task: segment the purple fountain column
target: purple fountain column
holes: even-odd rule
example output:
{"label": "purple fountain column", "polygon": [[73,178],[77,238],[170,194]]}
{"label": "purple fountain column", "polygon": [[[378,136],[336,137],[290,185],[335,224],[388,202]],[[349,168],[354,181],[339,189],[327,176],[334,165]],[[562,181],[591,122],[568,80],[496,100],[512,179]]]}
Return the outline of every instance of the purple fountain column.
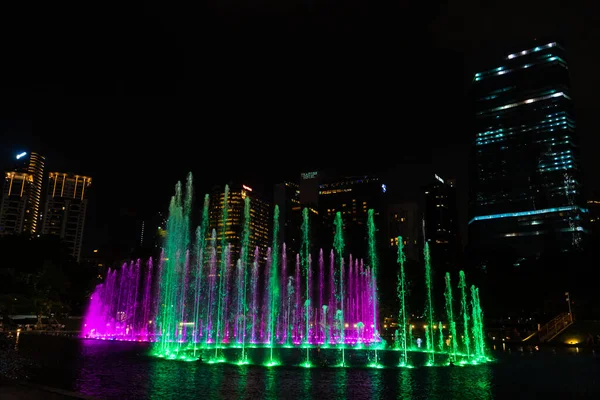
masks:
{"label": "purple fountain column", "polygon": [[323,302],[324,280],[324,268],[323,249],[320,249],[319,256],[319,299],[318,303],[315,308],[317,317],[316,322],[318,323],[314,326],[319,326],[318,333],[318,337],[317,339],[319,343],[323,343],[325,336],[324,326],[320,326],[320,323],[323,319]]}
{"label": "purple fountain column", "polygon": [[222,343],[230,343],[230,317],[229,312],[231,304],[231,295],[230,297],[231,289],[231,244],[228,244],[226,253],[225,257],[226,257],[223,280],[225,289],[223,296],[223,305],[222,316],[223,320],[221,337],[222,338]]}
{"label": "purple fountain column", "polygon": [[257,343],[257,335],[258,331],[257,328],[258,304],[258,293],[259,289],[258,280],[258,272],[259,250],[258,246],[256,246],[254,254],[254,260],[252,269],[251,288],[251,313],[252,317],[251,338],[251,343]]}
{"label": "purple fountain column", "polygon": [[213,343],[216,339],[217,332],[213,332],[213,328],[215,325],[215,318],[218,317],[214,315],[214,304],[216,299],[217,259],[216,247],[213,244],[213,248],[211,250],[211,255],[208,280],[209,282],[209,292],[207,296],[207,312],[206,335],[205,335],[207,343]]}
{"label": "purple fountain column", "polygon": [[345,321],[348,321],[349,327],[349,334],[347,334],[348,339],[352,340],[356,337],[355,319],[353,309],[353,298],[354,294],[352,290],[353,282],[353,258],[351,253],[349,259],[347,277],[345,284],[346,284],[345,291],[346,289],[346,293],[344,297],[346,301],[345,311],[347,316]]}
{"label": "purple fountain column", "polygon": [[278,328],[280,343],[286,343],[287,339],[287,324],[289,323],[287,320],[286,305],[287,301],[287,289],[286,291],[287,283],[287,258],[286,245],[284,242],[282,245],[282,261],[281,265],[280,288],[280,310],[278,316],[278,322],[279,328]]}
{"label": "purple fountain column", "polygon": [[314,343],[315,339],[314,338],[314,333],[315,329],[310,329],[310,325],[312,318],[312,314],[311,312],[313,304],[313,298],[314,298],[312,290],[313,289],[312,280],[312,257],[309,253],[308,260],[308,264],[307,279],[306,284],[307,286],[306,291],[308,298],[304,301],[308,302],[309,308],[308,306],[308,311],[304,317],[308,320],[304,323],[308,323],[309,327],[309,331],[304,333],[307,334],[306,341],[310,343],[310,342]]}
{"label": "purple fountain column", "polygon": [[264,280],[264,295],[262,301],[261,331],[260,340],[263,343],[270,343],[270,335],[269,327],[267,323],[270,319],[270,300],[271,292],[269,287],[271,272],[271,264],[272,260],[271,253],[271,248],[267,248],[267,261],[265,265]]}
{"label": "purple fountain column", "polygon": [[151,296],[152,294],[152,284],[153,262],[151,257],[147,263],[145,285],[144,284],[142,303],[143,320],[142,339],[147,341],[149,338],[149,334],[150,322],[154,317],[151,312],[152,300]]}
{"label": "purple fountain column", "polygon": [[294,321],[294,342],[300,345],[302,336],[301,333],[302,309],[301,302],[301,286],[300,261],[299,254],[296,254],[296,259],[295,282],[295,298]]}

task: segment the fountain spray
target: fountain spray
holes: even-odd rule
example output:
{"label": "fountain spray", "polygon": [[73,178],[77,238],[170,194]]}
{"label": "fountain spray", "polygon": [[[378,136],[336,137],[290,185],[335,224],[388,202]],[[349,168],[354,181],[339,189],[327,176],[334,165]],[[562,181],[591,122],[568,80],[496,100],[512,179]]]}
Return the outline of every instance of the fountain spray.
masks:
{"label": "fountain spray", "polygon": [[279,256],[278,252],[279,220],[279,206],[275,204],[273,222],[273,242],[271,252],[271,260],[270,287],[270,310],[269,314],[270,318],[269,322],[270,326],[270,360],[269,365],[275,365],[276,363],[273,357],[273,348],[275,344],[275,322],[277,319],[277,315],[279,304],[279,280],[277,276],[278,274],[278,262]]}
{"label": "fountain spray", "polygon": [[[194,329],[197,336],[201,331],[199,326],[201,319],[200,306],[200,302],[202,291],[202,282],[204,258],[206,249],[206,239],[208,227],[209,195],[205,195],[202,216],[201,224],[196,231],[196,265],[195,283],[194,320]],[[196,356],[196,346],[199,339],[196,335],[194,339],[194,356]]]}
{"label": "fountain spray", "polygon": [[446,272],[445,279],[446,288],[445,293],[446,309],[449,328],[450,336],[450,344],[452,356],[452,361],[455,361],[457,350],[456,323],[454,319],[453,310],[453,301],[450,272]]}
{"label": "fountain spray", "polygon": [[372,307],[371,314],[372,312],[373,345],[375,346],[374,355],[375,356],[373,366],[380,367],[378,357],[378,350],[375,343],[379,341],[379,332],[378,327],[379,323],[378,318],[378,304],[377,281],[377,267],[378,262],[376,248],[376,229],[374,219],[374,210],[369,208],[368,213],[367,227],[368,225],[368,237],[369,257],[371,265],[371,285],[370,289],[372,301]]}
{"label": "fountain spray", "polygon": [[398,259],[399,269],[397,285],[397,292],[400,304],[398,321],[400,325],[400,330],[399,334],[400,338],[400,348],[402,352],[400,366],[408,366],[407,337],[407,324],[406,301],[405,274],[405,267],[406,257],[404,253],[404,248],[403,239],[400,235],[398,238]]}
{"label": "fountain spray", "polygon": [[339,280],[339,298],[340,308],[339,312],[340,326],[340,336],[339,341],[342,345],[342,361],[341,365],[345,367],[345,336],[344,303],[344,266],[343,253],[344,249],[343,230],[343,223],[341,215],[341,212],[337,211],[334,222],[335,226],[334,247],[337,256],[339,260],[340,271]]}
{"label": "fountain spray", "polygon": [[467,288],[465,275],[464,271],[460,270],[459,273],[459,284],[458,286],[461,292],[461,313],[463,316],[463,336],[464,350],[467,358],[471,356],[470,340],[469,325],[469,312],[468,308],[466,288]]}
{"label": "fountain spray", "polygon": [[309,350],[309,334],[310,312],[310,259],[309,227],[309,211],[307,207],[302,210],[303,222],[301,227],[302,235],[300,258],[302,267],[305,277],[305,315],[304,319],[305,321],[305,334],[304,341],[306,348],[306,356],[305,361],[303,364],[304,367],[310,367]]}
{"label": "fountain spray", "polygon": [[246,298],[247,288],[248,251],[249,251],[250,221],[251,216],[250,211],[250,197],[246,195],[244,201],[244,217],[242,233],[240,254],[242,273],[242,282],[238,282],[238,284],[241,288],[241,292],[242,298],[241,302],[242,320],[241,328],[242,332],[242,353],[240,363],[247,363],[247,358],[245,352],[245,348],[247,325],[246,327],[247,302]]}
{"label": "fountain spray", "polygon": [[221,259],[219,277],[219,282],[217,292],[218,299],[217,300],[217,322],[215,344],[215,361],[219,360],[218,353],[219,343],[222,338],[220,337],[221,333],[222,304],[224,295],[224,277],[227,271],[227,258],[225,254],[228,247],[226,237],[228,217],[228,208],[229,186],[225,184],[225,187],[222,207],[221,242],[220,246],[221,252]]}
{"label": "fountain spray", "polygon": [[424,250],[425,268],[426,297],[426,313],[429,331],[428,329],[429,336],[427,342],[427,348],[429,355],[428,365],[433,365],[435,361],[434,346],[434,333],[433,326],[434,318],[432,294],[431,269],[430,251],[428,242],[425,242]]}

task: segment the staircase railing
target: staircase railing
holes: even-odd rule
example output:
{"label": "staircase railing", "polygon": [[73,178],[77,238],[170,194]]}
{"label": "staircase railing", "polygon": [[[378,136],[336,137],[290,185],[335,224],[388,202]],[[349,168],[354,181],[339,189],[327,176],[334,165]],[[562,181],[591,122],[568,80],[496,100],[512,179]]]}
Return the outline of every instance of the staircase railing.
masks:
{"label": "staircase railing", "polygon": [[538,337],[540,342],[547,342],[551,340],[570,326],[573,322],[573,317],[571,313],[561,313],[550,321],[541,327],[538,332]]}

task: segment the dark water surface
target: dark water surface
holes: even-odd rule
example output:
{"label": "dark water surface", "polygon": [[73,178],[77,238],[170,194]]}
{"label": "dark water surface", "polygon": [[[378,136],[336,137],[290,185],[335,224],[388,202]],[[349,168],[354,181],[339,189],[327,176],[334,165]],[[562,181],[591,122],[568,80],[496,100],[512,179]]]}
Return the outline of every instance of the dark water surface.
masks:
{"label": "dark water surface", "polygon": [[401,399],[520,399],[554,398],[600,399],[600,355],[595,356],[589,351],[571,349],[531,351],[493,351],[496,362],[484,365],[461,367],[427,367],[411,369],[325,368],[313,368],[245,366],[168,361],[147,356],[148,345],[143,343],[113,342],[22,335],[18,348],[19,353],[34,361],[28,374],[31,381],[56,388],[71,390],[102,399],[260,399]]}

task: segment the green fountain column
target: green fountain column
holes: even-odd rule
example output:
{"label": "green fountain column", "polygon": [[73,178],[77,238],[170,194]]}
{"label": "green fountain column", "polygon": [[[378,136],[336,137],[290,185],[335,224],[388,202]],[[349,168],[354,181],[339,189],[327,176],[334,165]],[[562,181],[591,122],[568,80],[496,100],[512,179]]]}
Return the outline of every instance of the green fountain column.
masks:
{"label": "green fountain column", "polygon": [[445,293],[446,311],[447,315],[450,338],[450,350],[452,354],[452,361],[455,361],[457,350],[456,323],[454,319],[453,308],[453,299],[451,281],[450,273],[446,271],[445,280],[446,288]]}
{"label": "green fountain column", "polygon": [[399,301],[399,313],[398,320],[400,329],[397,334],[397,338],[399,343],[399,348],[401,352],[401,356],[399,366],[409,366],[407,347],[408,347],[407,328],[408,330],[407,323],[406,298],[405,267],[406,257],[404,251],[403,237],[399,236],[398,239],[398,257],[397,261],[399,266],[399,270],[397,278],[397,293]]}
{"label": "green fountain column", "polygon": [[311,275],[309,271],[310,266],[310,252],[309,229],[309,209],[305,207],[302,212],[303,222],[301,228],[302,236],[300,258],[302,270],[305,276],[305,300],[304,304],[305,320],[305,333],[304,342],[306,349],[305,363],[301,364],[305,367],[311,367],[310,358],[309,338],[310,324],[310,289],[311,285],[309,280]]}
{"label": "green fountain column", "polygon": [[374,362],[372,366],[377,367],[381,367],[380,363],[379,365],[377,343],[380,339],[379,330],[378,299],[377,284],[378,262],[376,247],[376,230],[374,218],[374,210],[369,208],[367,221],[368,233],[368,238],[369,258],[371,265],[371,286],[370,290],[372,299],[372,311],[373,319],[372,321],[374,353]]}
{"label": "green fountain column", "polygon": [[269,283],[270,291],[271,291],[270,296],[269,328],[270,334],[269,342],[270,352],[270,360],[268,364],[270,366],[277,365],[278,363],[273,356],[273,349],[275,345],[276,329],[275,330],[279,306],[279,283],[278,274],[279,268],[278,264],[279,258],[279,246],[278,242],[279,234],[279,206],[275,204],[273,222],[273,239],[271,251],[271,267]]}
{"label": "green fountain column", "polygon": [[340,309],[335,313],[338,317],[340,328],[340,338],[342,358],[341,366],[345,366],[345,329],[344,306],[344,275],[343,254],[345,243],[344,245],[343,232],[343,222],[341,212],[337,211],[334,222],[335,226],[334,249],[340,270],[339,275],[339,299]]}
{"label": "green fountain column", "polygon": [[245,347],[247,326],[247,278],[248,274],[247,272],[248,268],[250,227],[251,217],[250,208],[251,210],[251,201],[250,197],[246,195],[244,202],[244,215],[242,232],[241,243],[240,256],[242,272],[242,282],[237,282],[240,286],[241,296],[241,303],[242,319],[241,323],[242,337],[242,351],[241,358],[238,363],[243,364],[247,364],[247,356],[245,351]]}
{"label": "green fountain column", "polygon": [[208,230],[209,214],[209,196],[207,193],[204,199],[201,224],[196,230],[196,243],[195,247],[196,251],[196,269],[194,283],[195,294],[194,311],[194,328],[195,332],[194,343],[194,356],[196,356],[197,342],[200,340],[199,335],[201,333],[200,326],[201,322],[206,323],[206,320],[202,318],[200,304],[202,293],[202,283],[203,272],[206,256],[206,238]]}
{"label": "green fountain column", "polygon": [[225,289],[223,280],[226,273],[227,266],[227,250],[228,246],[226,234],[228,222],[229,194],[229,186],[225,184],[222,207],[221,232],[221,239],[220,246],[221,254],[219,278],[219,282],[217,290],[217,313],[216,317],[217,321],[215,344],[215,352],[214,361],[224,361],[218,355],[218,351],[221,340],[222,340],[221,335],[222,317],[223,319],[222,310],[222,302],[224,301]]}
{"label": "green fountain column", "polygon": [[463,319],[463,337],[464,351],[468,359],[471,355],[471,344],[469,326],[469,314],[467,298],[467,289],[465,273],[461,270],[459,273],[459,287],[461,295],[461,312]]}
{"label": "green fountain column", "polygon": [[428,333],[427,348],[429,356],[428,365],[433,365],[435,361],[434,331],[433,327],[434,321],[434,315],[432,293],[432,286],[431,265],[429,245],[426,241],[424,248],[425,269],[426,301],[425,307],[428,326]]}

